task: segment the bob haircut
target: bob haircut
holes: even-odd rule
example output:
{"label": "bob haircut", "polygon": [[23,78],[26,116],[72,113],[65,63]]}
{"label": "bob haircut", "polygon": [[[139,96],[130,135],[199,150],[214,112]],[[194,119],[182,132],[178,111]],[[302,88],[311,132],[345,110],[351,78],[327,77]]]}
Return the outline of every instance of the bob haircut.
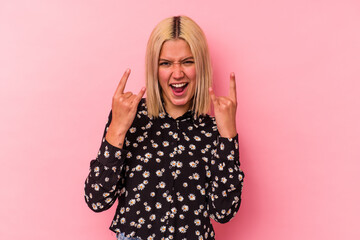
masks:
{"label": "bob haircut", "polygon": [[155,27],[150,36],[147,45],[145,66],[146,64],[146,81],[147,95],[146,100],[148,111],[148,116],[157,118],[161,112],[165,112],[162,99],[161,87],[158,78],[158,69],[160,52],[164,43],[169,40],[181,39],[186,41],[189,45],[195,62],[196,78],[196,82],[195,93],[192,101],[192,105],[191,109],[194,113],[196,117],[206,114],[209,110],[210,104],[210,99],[208,90],[212,83],[212,70],[206,37],[201,29],[191,18],[184,16],[175,16],[163,20]]}

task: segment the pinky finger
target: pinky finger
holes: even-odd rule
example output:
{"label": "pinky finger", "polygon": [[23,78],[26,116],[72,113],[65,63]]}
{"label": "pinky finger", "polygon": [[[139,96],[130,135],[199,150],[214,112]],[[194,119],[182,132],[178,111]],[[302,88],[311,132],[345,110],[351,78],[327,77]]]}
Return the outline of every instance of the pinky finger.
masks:
{"label": "pinky finger", "polygon": [[216,97],[212,88],[213,87],[209,87],[209,92],[211,100],[213,103],[214,105],[216,101]]}
{"label": "pinky finger", "polygon": [[137,103],[138,104],[141,100],[145,93],[146,89],[144,86],[137,95],[135,100]]}

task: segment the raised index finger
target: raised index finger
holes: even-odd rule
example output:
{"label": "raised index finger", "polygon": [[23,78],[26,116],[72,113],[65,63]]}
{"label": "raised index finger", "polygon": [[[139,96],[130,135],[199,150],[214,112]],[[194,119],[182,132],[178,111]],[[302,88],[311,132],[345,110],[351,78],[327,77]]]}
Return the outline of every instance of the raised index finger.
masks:
{"label": "raised index finger", "polygon": [[236,87],[235,74],[232,72],[230,75],[230,85],[229,96],[232,100],[237,101],[236,91]]}
{"label": "raised index finger", "polygon": [[127,81],[128,78],[130,74],[130,69],[127,69],[123,75],[119,83],[115,92],[115,95],[118,95],[123,94]]}

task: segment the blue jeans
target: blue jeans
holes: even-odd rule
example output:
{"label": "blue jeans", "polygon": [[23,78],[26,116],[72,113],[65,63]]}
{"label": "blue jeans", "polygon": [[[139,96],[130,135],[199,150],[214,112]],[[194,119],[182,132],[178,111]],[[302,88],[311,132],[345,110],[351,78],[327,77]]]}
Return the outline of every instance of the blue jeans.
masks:
{"label": "blue jeans", "polygon": [[138,240],[138,238],[127,237],[123,234],[125,233],[117,233],[116,236],[117,236],[117,240]]}

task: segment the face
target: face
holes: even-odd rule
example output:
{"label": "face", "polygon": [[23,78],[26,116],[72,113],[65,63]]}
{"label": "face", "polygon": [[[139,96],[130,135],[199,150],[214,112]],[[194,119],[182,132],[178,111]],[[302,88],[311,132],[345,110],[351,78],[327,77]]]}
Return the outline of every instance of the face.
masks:
{"label": "face", "polygon": [[164,100],[166,110],[178,110],[185,112],[190,108],[195,91],[196,81],[196,74],[194,58],[187,42],[181,39],[174,40],[169,40],[164,43],[161,50],[159,60],[158,75],[159,81],[162,91],[162,96]]}

